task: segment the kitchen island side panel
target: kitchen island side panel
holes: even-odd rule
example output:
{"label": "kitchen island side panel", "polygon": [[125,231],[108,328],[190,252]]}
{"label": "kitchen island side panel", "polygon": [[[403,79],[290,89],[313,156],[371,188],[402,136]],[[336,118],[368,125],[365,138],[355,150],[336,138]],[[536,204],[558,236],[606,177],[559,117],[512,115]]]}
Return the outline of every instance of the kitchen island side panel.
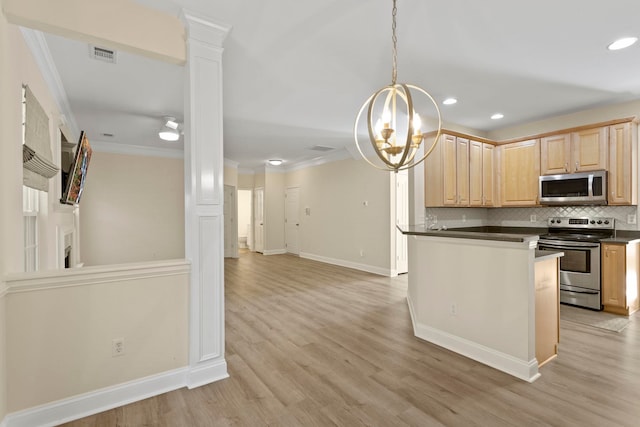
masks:
{"label": "kitchen island side panel", "polygon": [[507,242],[425,236],[409,236],[409,276],[408,297],[416,336],[447,348],[528,381],[534,381],[538,375],[538,366],[535,356],[535,298],[534,275],[535,241]]}

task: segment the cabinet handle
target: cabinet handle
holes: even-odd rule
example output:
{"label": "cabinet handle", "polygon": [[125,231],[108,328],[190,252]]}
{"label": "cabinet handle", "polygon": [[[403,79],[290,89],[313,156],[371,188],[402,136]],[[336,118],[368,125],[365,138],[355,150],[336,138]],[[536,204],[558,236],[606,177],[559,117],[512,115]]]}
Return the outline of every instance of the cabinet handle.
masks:
{"label": "cabinet handle", "polygon": [[577,172],[578,168],[578,161],[576,161],[575,164],[575,168],[574,172]]}
{"label": "cabinet handle", "polygon": [[568,172],[569,171],[568,166],[568,162],[565,162],[564,169],[565,167],[565,172]]}

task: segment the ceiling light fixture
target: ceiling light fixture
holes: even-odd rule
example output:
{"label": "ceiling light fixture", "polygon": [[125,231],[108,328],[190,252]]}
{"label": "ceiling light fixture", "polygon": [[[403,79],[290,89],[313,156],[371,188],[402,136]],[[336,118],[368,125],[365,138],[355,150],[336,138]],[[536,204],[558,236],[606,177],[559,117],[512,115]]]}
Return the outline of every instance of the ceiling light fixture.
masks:
{"label": "ceiling light fixture", "polygon": [[492,121],[493,120],[498,120],[503,118],[505,116],[501,113],[496,113],[491,116]]}
{"label": "ceiling light fixture", "polygon": [[456,98],[450,97],[451,98],[446,98],[442,103],[445,105],[452,105],[457,103],[458,102]]}
{"label": "ceiling light fixture", "polygon": [[277,159],[270,159],[272,160],[268,160],[268,163],[273,166],[278,166],[282,164],[283,162],[283,160]]}
{"label": "ceiling light fixture", "polygon": [[[397,0],[393,0],[392,17],[392,83],[378,90],[367,99],[360,109],[356,118],[354,128],[354,135],[356,146],[362,157],[370,164],[379,169],[397,172],[411,168],[422,162],[432,151],[439,138],[441,132],[442,122],[440,111],[436,102],[430,94],[418,86],[402,83],[397,83],[397,41],[396,28]],[[425,96],[436,109],[438,120],[437,131],[430,148],[425,147],[425,155],[416,161],[416,155],[424,138],[421,128],[421,118],[414,109],[414,95]],[[382,165],[376,165],[365,156],[358,140],[358,125],[365,109],[367,109],[366,117],[369,140]],[[377,118],[374,125],[374,117]]]}
{"label": "ceiling light fixture", "polygon": [[179,125],[175,118],[169,116],[165,116],[164,119],[165,122],[159,131],[158,135],[161,139],[165,141],[169,141],[173,142],[178,140],[180,136],[178,129]]}
{"label": "ceiling light fixture", "polygon": [[618,50],[626,48],[632,45],[637,42],[638,38],[636,37],[625,37],[627,38],[623,38],[619,39],[608,45],[608,49],[611,50]]}

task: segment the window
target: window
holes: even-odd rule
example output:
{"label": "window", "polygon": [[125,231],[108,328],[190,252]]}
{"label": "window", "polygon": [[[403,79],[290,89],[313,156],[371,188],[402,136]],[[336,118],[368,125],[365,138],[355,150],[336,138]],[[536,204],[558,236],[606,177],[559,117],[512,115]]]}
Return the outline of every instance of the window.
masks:
{"label": "window", "polygon": [[38,190],[23,186],[23,211],[24,233],[24,272],[30,272],[38,271],[38,228],[39,194]]}

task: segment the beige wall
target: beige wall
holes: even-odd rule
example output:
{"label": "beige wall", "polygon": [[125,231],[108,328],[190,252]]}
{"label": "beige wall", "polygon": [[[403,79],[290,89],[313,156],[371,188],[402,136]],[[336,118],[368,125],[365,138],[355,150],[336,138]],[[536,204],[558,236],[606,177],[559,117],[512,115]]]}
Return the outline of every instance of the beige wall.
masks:
{"label": "beige wall", "polygon": [[237,188],[238,184],[238,173],[237,168],[233,167],[225,166],[224,169],[224,178],[223,176],[224,181],[224,185],[232,186]]}
{"label": "beige wall", "polygon": [[238,174],[238,188],[241,189],[252,189],[254,188],[255,180],[255,175],[253,174]]}
{"label": "beige wall", "polygon": [[[8,388],[12,391],[8,396],[8,411],[13,412],[50,402],[186,366],[188,349],[188,263],[178,275],[149,274],[145,277],[119,281],[111,276],[104,279],[98,278],[87,284],[35,290],[10,294],[7,298],[7,363],[10,367],[7,378]],[[112,339],[125,338],[125,355],[112,358]],[[82,274],[92,272],[92,268],[81,269]]]}
{"label": "beige wall", "polygon": [[[286,176],[285,187],[300,187],[301,226],[300,235],[300,252],[305,254],[339,260],[355,264],[364,264],[388,271],[391,267],[391,247],[390,242],[391,215],[390,174],[373,168],[362,160],[347,159],[290,172]],[[305,208],[310,208],[310,215],[305,215]],[[362,249],[364,256],[359,256]]]}
{"label": "beige wall", "polygon": [[282,252],[286,250],[285,245],[284,229],[285,189],[284,185],[285,181],[285,174],[278,172],[265,172],[264,214],[265,233],[264,246],[265,254],[271,251],[277,251]]}
{"label": "beige wall", "polygon": [[515,138],[525,137],[531,135],[601,122],[633,116],[640,116],[640,101],[633,101],[614,105],[586,110],[574,113],[550,118],[507,128],[495,130],[487,134],[487,138],[498,141]]}
{"label": "beige wall", "polygon": [[81,206],[80,232],[81,244],[81,260],[87,265],[99,265],[158,260],[184,258],[184,168],[182,159],[117,154],[94,152],[90,165]]}
{"label": "beige wall", "polygon": [[69,38],[78,39],[175,63],[184,63],[186,51],[184,41],[184,29],[178,18],[140,5],[131,0],[111,0],[107,2],[103,0],[3,0],[3,9],[6,16],[15,24],[57,34]]}

